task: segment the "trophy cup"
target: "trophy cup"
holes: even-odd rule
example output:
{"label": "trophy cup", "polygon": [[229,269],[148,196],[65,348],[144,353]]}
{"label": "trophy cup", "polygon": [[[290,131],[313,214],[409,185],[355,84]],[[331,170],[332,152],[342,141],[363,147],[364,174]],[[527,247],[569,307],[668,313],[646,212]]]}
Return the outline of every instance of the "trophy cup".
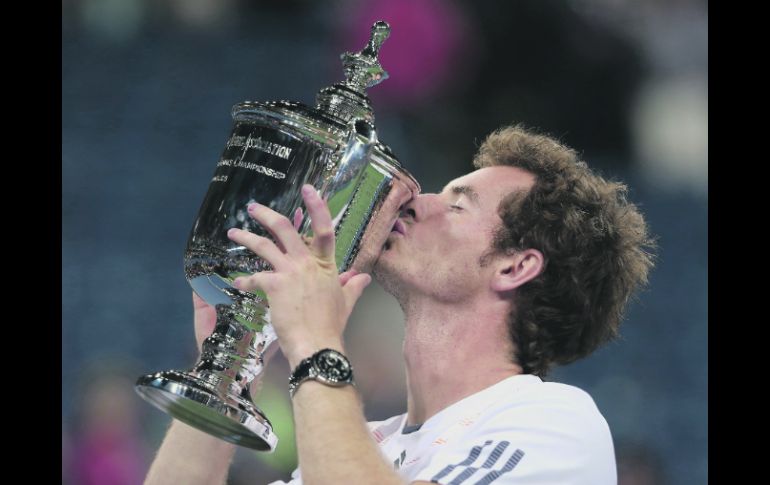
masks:
{"label": "trophy cup", "polygon": [[[248,384],[263,371],[263,353],[276,339],[269,317],[269,303],[262,292],[243,292],[231,286],[236,277],[271,269],[267,262],[227,238],[226,231],[234,226],[267,237],[272,237],[247,214],[247,204],[257,201],[292,219],[296,209],[302,206],[301,185],[311,183],[328,202],[335,228],[337,266],[340,272],[352,269],[368,273],[375,263],[398,215],[401,206],[420,191],[418,183],[400,164],[388,147],[378,141],[371,106],[365,90],[388,77],[376,58],[380,47],[391,31],[387,23],[380,21],[373,24],[370,40],[361,52],[341,55],[347,80],[318,91],[316,108],[289,101],[239,103],[232,108],[234,126],[190,234],[184,257],[185,275],[194,291],[217,311],[215,332],[204,342],[200,360],[189,370],[160,372],[140,377],[135,387],[140,396],[177,419],[231,443],[262,451],[274,451],[278,440],[267,417],[252,403]],[[298,231],[304,236],[313,237],[309,219],[305,214]]]}

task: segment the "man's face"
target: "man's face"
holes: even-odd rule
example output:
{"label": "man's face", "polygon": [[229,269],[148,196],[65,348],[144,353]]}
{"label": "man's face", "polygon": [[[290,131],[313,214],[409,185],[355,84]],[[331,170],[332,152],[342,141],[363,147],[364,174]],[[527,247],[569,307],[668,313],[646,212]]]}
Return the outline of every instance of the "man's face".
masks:
{"label": "man's face", "polygon": [[494,271],[494,265],[480,267],[479,260],[490,248],[495,230],[501,222],[497,212],[500,201],[511,192],[530,189],[536,177],[522,169],[506,166],[494,166],[480,169],[452,181],[438,194],[420,194],[402,207],[401,215],[388,239],[374,270],[374,275],[387,290],[399,298],[417,293],[428,294],[443,301],[459,302],[487,288]]}

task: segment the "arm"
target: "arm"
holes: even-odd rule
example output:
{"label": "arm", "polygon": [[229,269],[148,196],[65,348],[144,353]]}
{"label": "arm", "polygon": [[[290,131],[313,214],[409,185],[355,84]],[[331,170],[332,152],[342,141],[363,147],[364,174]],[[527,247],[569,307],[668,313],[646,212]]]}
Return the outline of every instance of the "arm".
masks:
{"label": "arm", "polygon": [[[371,279],[369,275],[350,272],[338,276],[334,256],[334,233],[330,215],[325,203],[312,188],[303,187],[303,197],[311,219],[314,238],[306,245],[288,219],[264,206],[254,204],[249,207],[249,214],[273,235],[277,243],[249,232],[233,229],[228,234],[232,240],[247,247],[272,264],[274,271],[257,273],[237,280],[233,284],[243,290],[253,291],[258,288],[267,294],[271,308],[271,321],[276,331],[281,349],[292,367],[322,348],[331,348],[344,352],[342,334],[353,306]],[[306,485],[352,483],[403,484],[402,480],[382,457],[368,430],[356,390],[351,386],[334,388],[312,381],[305,381],[298,389],[293,400],[299,460],[303,481]]]}
{"label": "arm", "polygon": [[293,405],[299,461],[304,482],[309,485],[316,484],[325,484],[354,483],[401,484],[405,483],[397,475],[390,464],[383,459],[367,427],[358,393],[353,386],[333,388],[314,381],[306,381],[300,385],[293,399]]}
{"label": "arm", "polygon": [[187,484],[191,485],[204,484],[225,484],[230,463],[235,453],[235,446],[198,430],[174,419],[143,484],[147,485]]}

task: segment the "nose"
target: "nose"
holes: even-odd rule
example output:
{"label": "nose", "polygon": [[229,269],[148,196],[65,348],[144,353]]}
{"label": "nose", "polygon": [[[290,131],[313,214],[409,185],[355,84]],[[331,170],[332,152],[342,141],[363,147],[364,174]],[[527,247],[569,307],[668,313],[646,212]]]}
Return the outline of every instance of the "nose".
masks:
{"label": "nose", "polygon": [[437,204],[439,198],[438,194],[419,194],[411,199],[402,206],[399,213],[399,216],[404,219],[411,219],[412,222],[418,222],[428,217],[431,212],[436,212],[433,209]]}

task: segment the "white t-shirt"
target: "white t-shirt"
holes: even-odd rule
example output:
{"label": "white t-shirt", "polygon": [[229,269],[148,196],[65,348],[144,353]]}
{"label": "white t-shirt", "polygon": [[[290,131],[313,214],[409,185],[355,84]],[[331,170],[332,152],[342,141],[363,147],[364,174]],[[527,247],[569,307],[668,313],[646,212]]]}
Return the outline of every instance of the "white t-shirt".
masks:
{"label": "white t-shirt", "polygon": [[[410,482],[419,480],[448,485],[494,484],[541,485],[616,485],[617,479],[613,442],[607,423],[588,394],[579,388],[565,384],[545,382],[535,375],[516,375],[448,406],[418,427],[406,427],[406,414],[368,425],[385,458],[404,479]],[[290,485],[302,484],[299,470],[294,471]],[[279,481],[271,485],[287,485]]]}

